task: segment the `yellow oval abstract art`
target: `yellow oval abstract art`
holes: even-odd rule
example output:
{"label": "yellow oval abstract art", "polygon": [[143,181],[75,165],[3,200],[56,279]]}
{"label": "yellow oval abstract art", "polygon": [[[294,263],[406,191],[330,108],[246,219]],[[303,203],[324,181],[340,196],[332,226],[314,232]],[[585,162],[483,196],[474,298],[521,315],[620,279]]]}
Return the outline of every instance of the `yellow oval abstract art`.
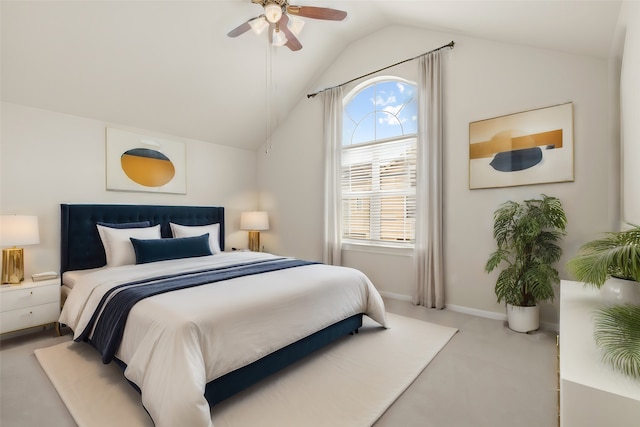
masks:
{"label": "yellow oval abstract art", "polygon": [[128,178],[141,185],[148,187],[160,187],[170,182],[175,177],[175,168],[170,159],[163,154],[154,150],[143,148],[137,148],[126,151],[121,157],[121,166]]}

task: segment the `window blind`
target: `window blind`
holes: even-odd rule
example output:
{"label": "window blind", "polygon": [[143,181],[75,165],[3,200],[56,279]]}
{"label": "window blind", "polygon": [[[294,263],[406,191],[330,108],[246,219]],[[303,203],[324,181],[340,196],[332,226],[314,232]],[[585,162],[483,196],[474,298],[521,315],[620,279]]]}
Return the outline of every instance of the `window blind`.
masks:
{"label": "window blind", "polygon": [[348,241],[366,241],[372,243],[412,244],[415,236],[415,199],[416,177],[416,138],[412,137],[393,140],[343,147],[342,152],[342,218],[343,240]]}

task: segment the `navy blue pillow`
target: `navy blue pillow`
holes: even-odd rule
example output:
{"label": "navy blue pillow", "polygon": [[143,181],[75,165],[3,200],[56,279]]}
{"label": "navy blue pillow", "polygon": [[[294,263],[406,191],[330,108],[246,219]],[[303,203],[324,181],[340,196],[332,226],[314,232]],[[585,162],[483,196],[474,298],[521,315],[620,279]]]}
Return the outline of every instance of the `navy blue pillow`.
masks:
{"label": "navy blue pillow", "polygon": [[150,221],[138,221],[140,222],[117,223],[111,223],[97,222],[97,225],[99,225],[111,228],[117,229],[140,228],[151,227]]}
{"label": "navy blue pillow", "polygon": [[130,238],[135,252],[136,260],[136,264],[140,264],[166,260],[212,255],[209,244],[209,232],[201,236],[182,238],[142,239]]}

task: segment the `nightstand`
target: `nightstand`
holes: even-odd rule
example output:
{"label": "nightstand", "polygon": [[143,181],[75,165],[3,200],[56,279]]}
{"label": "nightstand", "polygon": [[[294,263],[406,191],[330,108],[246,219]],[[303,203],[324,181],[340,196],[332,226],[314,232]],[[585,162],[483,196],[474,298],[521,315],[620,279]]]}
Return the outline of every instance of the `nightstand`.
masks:
{"label": "nightstand", "polygon": [[24,281],[19,285],[0,285],[0,334],[46,325],[50,323],[54,324],[57,334],[60,335],[58,320],[60,313],[60,305],[61,283],[59,278],[52,279],[35,282],[29,279]]}

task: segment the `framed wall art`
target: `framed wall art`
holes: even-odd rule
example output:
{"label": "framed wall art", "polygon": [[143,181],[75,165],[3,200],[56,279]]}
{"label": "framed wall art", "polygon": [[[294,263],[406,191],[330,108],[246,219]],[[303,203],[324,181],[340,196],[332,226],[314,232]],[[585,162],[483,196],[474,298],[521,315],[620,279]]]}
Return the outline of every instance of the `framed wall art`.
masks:
{"label": "framed wall art", "polygon": [[564,104],[527,111],[469,123],[469,189],[490,188],[570,181],[574,181],[573,128],[573,103]]}
{"label": "framed wall art", "polygon": [[106,132],[106,190],[155,192],[181,194],[186,194],[186,166],[185,161],[186,155],[184,143],[107,127]]}

